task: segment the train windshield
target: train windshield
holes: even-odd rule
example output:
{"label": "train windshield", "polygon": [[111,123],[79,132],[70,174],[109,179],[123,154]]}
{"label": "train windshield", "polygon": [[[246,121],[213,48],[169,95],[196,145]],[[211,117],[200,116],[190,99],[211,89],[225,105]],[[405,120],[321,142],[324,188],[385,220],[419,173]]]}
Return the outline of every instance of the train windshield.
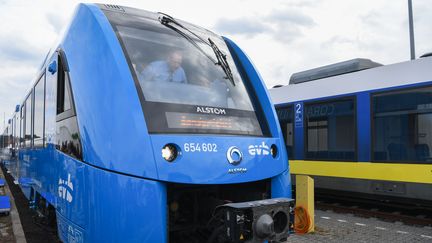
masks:
{"label": "train windshield", "polygon": [[[128,27],[118,26],[119,33],[122,38],[133,67],[146,101],[161,102],[180,104],[200,105],[218,107],[229,108],[253,111],[252,105],[240,76],[231,58],[228,59],[233,75],[235,85],[227,78],[223,70],[186,39],[180,36],[145,30],[141,30]],[[198,40],[194,40],[208,56],[214,56],[212,49],[208,46]],[[218,46],[224,47],[224,52],[228,54],[228,50],[222,39],[213,39],[218,42]]]}
{"label": "train windshield", "polygon": [[[195,36],[188,33],[186,37],[178,32],[163,25],[155,18],[131,15],[121,18],[115,18],[114,14],[106,13],[111,21],[125,53],[141,99],[149,131],[159,133],[204,133],[243,134],[255,136],[263,136],[262,130],[247,90],[225,42],[222,38],[208,31],[189,25]],[[217,63],[218,57],[214,48],[217,48],[225,59],[229,72]],[[210,45],[204,41],[209,40],[215,46]]]}

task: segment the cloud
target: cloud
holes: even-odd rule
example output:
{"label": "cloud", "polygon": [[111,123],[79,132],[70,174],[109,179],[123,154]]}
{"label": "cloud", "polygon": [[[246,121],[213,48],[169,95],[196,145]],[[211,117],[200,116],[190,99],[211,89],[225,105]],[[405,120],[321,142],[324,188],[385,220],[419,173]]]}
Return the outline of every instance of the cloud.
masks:
{"label": "cloud", "polygon": [[383,24],[382,17],[379,12],[373,11],[368,12],[368,13],[360,15],[359,18],[360,19],[362,24],[372,27],[377,28],[382,27]]}
{"label": "cloud", "polygon": [[283,25],[289,24],[304,27],[312,27],[316,24],[312,18],[306,15],[298,10],[294,9],[286,8],[287,9],[279,10],[273,10],[269,15],[265,17],[269,22],[274,22]]}
{"label": "cloud", "polygon": [[49,13],[45,15],[48,22],[52,27],[54,31],[58,34],[59,34],[62,29],[64,25],[64,18],[61,16],[53,13]]}
{"label": "cloud", "polygon": [[266,26],[266,24],[259,21],[259,18],[247,18],[231,19],[231,20],[223,18],[224,19],[219,19],[214,28],[219,31],[234,35],[237,34],[244,35],[250,37],[266,32],[270,26]]}
{"label": "cloud", "polygon": [[40,59],[41,53],[38,52],[37,49],[24,39],[14,36],[0,36],[0,60],[3,64],[10,61],[29,62],[33,62]]}
{"label": "cloud", "polygon": [[220,32],[233,35],[240,35],[251,38],[261,34],[270,36],[277,41],[285,43],[294,41],[303,35],[303,29],[312,27],[316,25],[315,21],[311,18],[297,9],[284,8],[279,10],[274,10],[264,16],[257,15],[253,17],[247,17],[232,19],[221,19],[217,21],[214,28]]}
{"label": "cloud", "polygon": [[331,48],[337,46],[335,47],[342,45],[354,45],[358,42],[352,38],[346,37],[347,36],[342,36],[336,35],[338,36],[334,36],[327,40],[322,43],[321,46],[323,48]]}
{"label": "cloud", "polygon": [[318,5],[318,4],[322,2],[322,0],[291,0],[286,3],[286,6],[295,7],[301,7],[299,8],[308,7],[314,7]]}
{"label": "cloud", "polygon": [[[29,90],[29,86],[35,75],[36,69],[30,64],[22,64],[18,65],[14,65],[2,66],[0,68],[0,111],[1,119],[3,119],[3,114],[5,114],[7,120],[14,110],[14,107],[21,102],[26,94]],[[1,121],[0,125],[2,125]]]}

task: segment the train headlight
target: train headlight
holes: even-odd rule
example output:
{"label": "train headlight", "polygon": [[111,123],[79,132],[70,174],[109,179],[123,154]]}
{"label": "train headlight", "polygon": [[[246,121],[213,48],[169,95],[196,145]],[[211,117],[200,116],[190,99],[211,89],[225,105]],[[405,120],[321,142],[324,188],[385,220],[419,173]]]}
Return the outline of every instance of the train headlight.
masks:
{"label": "train headlight", "polygon": [[276,158],[278,153],[278,150],[276,145],[274,143],[272,146],[271,144],[270,152],[273,158]]}
{"label": "train headlight", "polygon": [[166,144],[162,149],[162,156],[166,161],[170,162],[174,161],[177,157],[178,155],[178,151],[177,147],[173,144]]}

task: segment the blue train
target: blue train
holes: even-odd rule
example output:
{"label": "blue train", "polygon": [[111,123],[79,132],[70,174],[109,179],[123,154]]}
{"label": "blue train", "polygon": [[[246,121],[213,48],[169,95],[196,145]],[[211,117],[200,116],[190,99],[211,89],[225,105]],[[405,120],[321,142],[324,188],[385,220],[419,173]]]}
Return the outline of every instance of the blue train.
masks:
{"label": "blue train", "polygon": [[56,222],[59,238],[65,242],[282,242],[288,237],[290,221],[291,186],[287,156],[276,114],[260,75],[244,52],[232,41],[200,27],[176,19],[168,15],[114,5],[92,4],[80,4],[60,41],[48,54],[31,89],[14,112],[2,137],[3,162],[32,204],[43,214]]}
{"label": "blue train", "polygon": [[[367,199],[367,201],[386,202],[392,201],[398,204],[432,206],[432,74],[431,70],[432,58],[430,54],[415,60],[388,65],[383,65],[367,59],[356,59],[300,72],[293,74],[288,85],[271,89],[270,93],[274,101],[291,163],[305,168],[312,165],[315,171],[323,171],[315,179],[317,191],[327,195]],[[334,177],[335,170],[345,170],[344,177]],[[392,180],[387,179],[387,174],[392,174]],[[360,168],[359,164],[368,165]]]}

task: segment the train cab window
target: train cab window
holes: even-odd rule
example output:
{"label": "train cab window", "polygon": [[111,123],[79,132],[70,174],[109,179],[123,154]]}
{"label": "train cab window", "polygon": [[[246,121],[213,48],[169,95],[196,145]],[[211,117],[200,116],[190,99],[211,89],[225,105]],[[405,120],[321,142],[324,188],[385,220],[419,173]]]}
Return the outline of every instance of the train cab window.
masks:
{"label": "train cab window", "polygon": [[294,157],[294,136],[293,115],[293,107],[291,106],[287,106],[289,107],[277,108],[277,113],[284,139],[289,159],[293,159]]}
{"label": "train cab window", "polygon": [[32,134],[32,104],[33,92],[31,92],[29,96],[27,98],[25,102],[25,147],[30,147],[32,146],[31,142]]}
{"label": "train cab window", "polygon": [[356,160],[356,129],[355,106],[354,99],[348,99],[346,100],[308,104],[305,105],[306,116],[305,119],[305,136],[306,144],[305,148],[306,152],[305,156],[307,159],[328,160],[343,160],[352,161]]}
{"label": "train cab window", "polygon": [[60,114],[64,112],[72,110],[71,109],[71,100],[69,84],[69,79],[67,73],[62,69],[64,69],[62,66],[63,64],[60,57],[59,59],[59,66],[57,88],[57,114]]}
{"label": "train cab window", "polygon": [[393,92],[381,93],[372,96],[373,108],[373,161],[379,161],[406,162],[421,163],[432,163],[432,87],[427,87]]}
{"label": "train cab window", "polygon": [[65,85],[64,88],[64,98],[63,107],[64,111],[70,110],[71,108],[70,94],[69,85]]}
{"label": "train cab window", "polygon": [[57,92],[57,101],[56,108],[57,106],[56,127],[56,138],[55,145],[56,149],[77,159],[82,160],[83,158],[82,153],[82,149],[76,114],[74,107],[70,81],[65,61],[60,53],[58,57]]}
{"label": "train cab window", "polygon": [[34,123],[33,142],[34,146],[43,146],[44,144],[44,120],[45,88],[45,75],[42,75],[42,76],[39,80],[34,89]]}

